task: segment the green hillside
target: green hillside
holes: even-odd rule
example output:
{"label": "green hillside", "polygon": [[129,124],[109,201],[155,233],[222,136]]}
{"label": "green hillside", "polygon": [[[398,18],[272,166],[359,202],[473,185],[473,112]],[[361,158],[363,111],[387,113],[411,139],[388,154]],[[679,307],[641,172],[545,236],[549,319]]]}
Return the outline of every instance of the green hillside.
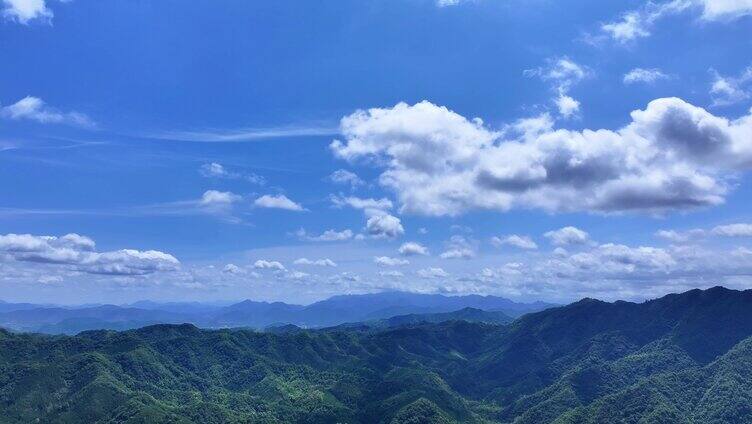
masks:
{"label": "green hillside", "polygon": [[244,330],[200,330],[191,325],[159,325],[124,332],[92,331],[73,336],[48,336],[0,332],[0,423],[102,423],[474,423],[752,423],[752,293],[715,288],[705,291],[696,290],[640,304],[622,302],[608,303],[587,299],[570,305],[524,316],[507,326],[461,321],[412,324],[373,331],[328,330],[261,333]]}

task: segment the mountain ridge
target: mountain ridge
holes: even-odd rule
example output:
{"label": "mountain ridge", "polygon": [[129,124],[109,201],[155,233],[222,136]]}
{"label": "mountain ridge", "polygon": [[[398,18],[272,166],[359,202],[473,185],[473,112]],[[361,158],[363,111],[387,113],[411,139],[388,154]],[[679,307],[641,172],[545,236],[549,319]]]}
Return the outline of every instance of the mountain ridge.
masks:
{"label": "mountain ridge", "polygon": [[37,419],[47,422],[88,421],[209,423],[213,422],[322,423],[334,422],[402,424],[428,422],[462,423],[567,424],[593,424],[605,422],[678,423],[752,423],[752,292],[715,288],[672,295],[640,303],[586,300],[525,315],[506,325],[458,320],[428,322],[424,319],[410,319],[396,326],[368,329],[339,327],[311,330],[282,325],[277,331],[259,332],[242,329],[204,330],[190,324],[160,324],[122,332],[107,330],[84,331],[76,336],[51,336],[0,332],[0,363],[7,377],[0,382],[0,402],[5,402],[7,422],[28,422]]}
{"label": "mountain ridge", "polygon": [[351,295],[340,295],[307,305],[298,305],[281,302],[269,302],[246,300],[224,306],[191,302],[168,302],[163,304],[149,301],[141,301],[123,305],[100,305],[83,308],[65,307],[25,308],[0,312],[0,325],[18,331],[37,331],[55,334],[62,333],[71,334],[90,329],[108,329],[125,330],[150,324],[190,322],[204,328],[247,327],[261,329],[272,325],[289,324],[301,327],[317,328],[334,326],[346,323],[386,319],[397,315],[448,313],[468,307],[480,307],[501,312],[514,317],[553,305],[541,302],[519,303],[501,297],[472,295],[460,296],[429,295],[403,292],[383,292],[373,294]]}

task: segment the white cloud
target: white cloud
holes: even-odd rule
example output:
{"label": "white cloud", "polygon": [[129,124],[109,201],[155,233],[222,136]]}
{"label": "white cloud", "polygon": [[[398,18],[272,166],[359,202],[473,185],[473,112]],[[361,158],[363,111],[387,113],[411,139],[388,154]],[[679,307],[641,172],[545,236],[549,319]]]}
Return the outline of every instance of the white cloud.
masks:
{"label": "white cloud", "polygon": [[4,6],[2,13],[6,19],[14,20],[22,24],[27,24],[33,20],[39,20],[47,22],[51,22],[54,13],[47,6],[45,0],[3,0],[2,2]]}
{"label": "white cloud", "polygon": [[303,211],[307,210],[299,204],[291,200],[284,195],[280,194],[281,195],[264,195],[258,198],[254,201],[254,205],[258,207],[267,208],[272,208],[288,210],[293,211]]}
{"label": "white cloud", "polygon": [[586,232],[575,227],[568,226],[557,230],[547,232],[543,235],[550,240],[553,245],[560,246],[584,244],[590,242],[589,234]]}
{"label": "white cloud", "polygon": [[592,272],[617,278],[620,274],[625,277],[631,274],[646,272],[668,272],[676,265],[676,261],[669,251],[660,248],[650,247],[632,247],[610,243],[598,246],[589,251],[576,253],[567,258],[564,266],[558,268],[559,272],[577,274],[585,272]]}
{"label": "white cloud", "polygon": [[752,14],[752,0],[696,0],[697,3],[703,6],[703,12],[702,17],[706,20],[721,20],[738,18],[739,17]]}
{"label": "white cloud", "polygon": [[410,263],[407,259],[395,258],[384,256],[380,256],[378,257],[374,257],[374,263],[380,266],[392,267],[393,266],[402,266],[407,265]]}
{"label": "white cloud", "polygon": [[344,241],[349,240],[353,238],[353,233],[350,229],[346,229],[341,231],[337,231],[332,229],[324,231],[321,235],[311,235],[307,233],[304,229],[301,229],[296,232],[297,237],[303,240],[316,241],[330,242],[339,241]]}
{"label": "white cloud", "polygon": [[395,192],[403,212],[440,216],[455,216],[470,210],[487,209],[504,211],[515,208],[536,208],[551,212],[576,211],[607,212],[643,211],[652,213],[717,205],[723,202],[728,190],[727,177],[752,168],[752,113],[734,121],[715,116],[678,98],[665,98],[651,101],[645,109],[632,112],[632,122],[618,130],[589,130],[575,131],[537,127],[535,131],[520,133],[513,126],[503,134],[486,128],[479,119],[469,120],[445,108],[424,101],[412,106],[401,103],[392,108],[359,111],[342,119],[342,132],[346,141],[335,140],[330,146],[335,155],[346,160],[375,159],[386,168],[379,179],[381,185]]}
{"label": "white cloud", "polygon": [[449,277],[449,274],[440,267],[430,267],[428,268],[421,269],[417,271],[417,275],[422,278],[432,279],[433,278],[444,278]]}
{"label": "white cloud", "polygon": [[634,68],[624,75],[623,80],[624,84],[643,83],[652,84],[659,80],[670,78],[659,69],[655,68],[650,69],[638,68]]}
{"label": "white cloud", "polygon": [[277,261],[271,261],[260,259],[254,262],[254,268],[259,269],[265,269],[279,271],[287,271],[283,264]]}
{"label": "white cloud", "polygon": [[203,206],[227,206],[232,204],[242,199],[242,197],[231,192],[222,192],[215,190],[208,190],[203,194],[201,199],[199,203]]}
{"label": "white cloud", "polygon": [[344,185],[348,185],[353,189],[366,184],[357,174],[350,171],[344,169],[340,169],[335,171],[329,176],[329,180],[336,184]]}
{"label": "white cloud", "polygon": [[[524,71],[524,75],[530,77],[538,77],[545,81],[551,82],[557,94],[554,102],[561,116],[566,119],[573,117],[580,111],[580,102],[568,95],[568,93],[572,86],[591,75],[592,72],[587,68],[575,62],[566,56],[561,58],[549,59],[547,66]],[[528,121],[521,124],[527,125],[534,123],[540,125],[540,121]]]}
{"label": "white cloud", "polygon": [[639,38],[648,37],[650,33],[647,28],[648,22],[637,12],[629,12],[624,14],[620,21],[613,22],[602,25],[601,29],[612,37],[616,41],[623,43]]}
{"label": "white cloud", "polygon": [[475,257],[475,252],[468,248],[453,248],[448,250],[447,250],[440,254],[441,259],[470,259]]}
{"label": "white cloud", "polygon": [[0,236],[0,259],[6,261],[27,262],[63,266],[82,272],[90,274],[127,275],[142,275],[154,273],[160,271],[176,271],[181,264],[174,256],[155,250],[142,251],[130,249],[105,252],[95,252],[95,242],[87,237],[76,234],[69,234],[61,237],[49,236],[39,236],[28,234],[8,234]]}
{"label": "white cloud", "polygon": [[725,225],[717,226],[711,231],[715,235],[729,237],[752,237],[752,224],[742,223],[737,223]]}
{"label": "white cloud", "polygon": [[402,244],[398,250],[398,254],[399,253],[404,256],[423,255],[429,255],[429,251],[428,248],[416,242],[407,242]]}
{"label": "white cloud", "polygon": [[566,56],[561,58],[549,59],[547,66],[524,71],[524,75],[529,77],[536,76],[545,81],[553,81],[557,87],[561,87],[568,90],[571,86],[589,76],[591,72],[585,67],[575,62]]}
{"label": "white cloud", "polygon": [[439,255],[443,259],[470,259],[476,256],[472,246],[472,242],[461,235],[453,235],[445,244],[447,249]]}
{"label": "white cloud", "polygon": [[205,164],[200,167],[199,172],[205,177],[210,178],[233,179],[242,179],[254,184],[261,185],[265,185],[266,179],[263,177],[253,173],[247,174],[229,171],[221,164],[214,162]]}
{"label": "white cloud", "polygon": [[392,202],[388,199],[384,198],[379,199],[367,198],[361,198],[352,196],[348,197],[341,197],[333,195],[329,197],[335,207],[341,207],[348,206],[355,209],[364,210],[366,214],[371,215],[380,211],[385,211],[391,209],[393,206]]}
{"label": "white cloud", "polygon": [[390,277],[397,278],[405,276],[402,272],[394,270],[387,270],[383,271],[379,271],[378,275],[384,277]]}
{"label": "white cloud", "polygon": [[663,2],[648,1],[641,9],[627,12],[623,14],[620,20],[601,25],[601,30],[614,40],[622,44],[650,36],[652,27],[661,19],[667,16],[674,15],[690,10],[696,10],[701,11],[701,19],[708,21],[719,21],[733,19],[752,14],[752,0],[672,0]]}
{"label": "white cloud", "polygon": [[231,263],[225,265],[222,272],[224,273],[237,275],[238,274],[245,274],[246,270]]}
{"label": "white cloud", "polygon": [[668,230],[661,230],[655,233],[656,236],[674,243],[684,243],[704,238],[708,236],[731,237],[752,237],[752,224],[744,223],[734,223],[732,224],[720,225],[708,230],[698,228],[684,231]]}
{"label": "white cloud", "polygon": [[706,232],[701,229],[694,229],[686,231],[666,230],[661,230],[657,231],[655,235],[660,238],[667,240],[673,243],[684,243],[705,236]]}
{"label": "white cloud", "polygon": [[309,278],[311,275],[307,273],[299,271],[291,271],[284,274],[284,278],[291,280],[303,280]]}
{"label": "white cloud", "polygon": [[45,124],[64,124],[88,127],[94,126],[94,122],[84,114],[77,112],[61,112],[46,105],[42,99],[35,97],[27,96],[14,104],[0,108],[0,117],[13,120],[30,120]]}
{"label": "white cloud", "polygon": [[713,101],[714,106],[724,106],[744,101],[752,96],[748,86],[752,81],[752,67],[747,67],[742,73],[735,77],[722,76],[717,72],[713,70],[712,73],[714,77],[710,91]]}
{"label": "white cloud", "polygon": [[657,21],[668,15],[677,14],[682,12],[702,1],[715,1],[713,0],[672,0],[660,3],[648,1],[641,10],[630,11],[623,14],[621,20],[601,25],[601,30],[617,42],[624,44],[628,43],[640,38],[644,38],[651,35],[650,31]]}
{"label": "white cloud", "polygon": [[560,93],[556,100],[556,104],[560,115],[565,118],[569,118],[575,115],[579,112],[580,108],[580,102],[567,95]]}
{"label": "white cloud", "polygon": [[504,246],[506,245],[515,247],[520,249],[527,250],[534,250],[538,248],[537,244],[528,236],[512,235],[497,237],[492,237],[491,243],[498,247]]}
{"label": "white cloud", "polygon": [[327,258],[315,260],[311,260],[307,258],[300,258],[296,260],[295,259],[294,264],[299,265],[306,265],[326,267],[337,267],[336,263],[330,259]]}
{"label": "white cloud", "polygon": [[63,277],[59,276],[45,275],[38,278],[37,281],[38,282],[42,284],[56,284],[61,283],[64,281]]}
{"label": "white cloud", "polygon": [[399,218],[388,214],[376,214],[367,219],[366,230],[372,237],[379,238],[395,238],[404,234],[404,229]]}

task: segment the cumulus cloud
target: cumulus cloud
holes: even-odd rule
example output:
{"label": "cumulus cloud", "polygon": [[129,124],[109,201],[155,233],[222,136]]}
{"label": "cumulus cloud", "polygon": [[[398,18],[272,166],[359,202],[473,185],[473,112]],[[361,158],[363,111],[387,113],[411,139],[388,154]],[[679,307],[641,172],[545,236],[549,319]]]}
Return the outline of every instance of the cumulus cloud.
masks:
{"label": "cumulus cloud", "polygon": [[389,214],[383,213],[385,214],[376,214],[367,219],[366,230],[368,234],[375,238],[389,238],[391,239],[396,238],[404,234],[404,229],[399,218]]}
{"label": "cumulus cloud", "polygon": [[318,235],[314,235],[308,234],[305,230],[301,228],[295,233],[297,237],[303,240],[327,242],[344,241],[352,239],[354,234],[350,229],[339,231],[333,229],[325,230],[322,234]]}
{"label": "cumulus cloud", "polygon": [[560,93],[556,100],[556,105],[558,109],[560,115],[565,118],[569,118],[575,115],[579,112],[580,108],[580,102],[569,96],[562,93]]}
{"label": "cumulus cloud", "polygon": [[254,262],[254,268],[259,269],[266,270],[283,271],[287,271],[283,264],[277,261],[271,261],[260,259]]}
{"label": "cumulus cloud", "polygon": [[374,257],[374,263],[380,266],[390,267],[397,266],[402,266],[407,265],[410,263],[407,259],[395,258],[384,256],[380,256],[378,257]]}
{"label": "cumulus cloud", "polygon": [[202,165],[199,170],[202,176],[209,178],[228,179],[242,179],[254,184],[260,185],[264,185],[266,182],[265,178],[253,173],[247,174],[230,171],[221,164],[214,162]]}
{"label": "cumulus cloud", "polygon": [[642,83],[651,84],[663,79],[668,79],[668,76],[659,69],[655,68],[650,69],[638,68],[634,68],[624,75],[623,82],[626,84]]}
{"label": "cumulus cloud", "polygon": [[7,234],[0,236],[0,258],[4,261],[26,262],[64,266],[82,272],[92,274],[123,275],[144,275],[162,271],[176,271],[181,263],[173,256],[163,252],[153,250],[143,251],[131,249],[103,252],[96,252],[94,240],[77,234],[68,234],[60,237],[52,236],[40,236],[28,234]]}
{"label": "cumulus cloud", "polygon": [[752,114],[733,120],[715,116],[678,98],[664,98],[651,101],[645,109],[632,112],[630,124],[618,130],[590,130],[574,131],[527,125],[520,129],[514,127],[502,134],[487,128],[477,119],[469,120],[448,109],[425,101],[411,106],[401,102],[393,108],[358,111],[342,119],[341,131],[345,139],[332,142],[331,148],[336,156],[348,160],[375,159],[386,168],[379,178],[380,184],[396,193],[401,211],[436,216],[455,216],[474,209],[509,210],[515,208],[536,208],[551,212],[577,211],[608,212],[644,211],[652,213],[717,205],[723,202],[728,190],[727,177],[752,167]]}
{"label": "cumulus cloud", "polygon": [[6,19],[12,20],[23,24],[27,24],[34,20],[39,20],[45,22],[51,22],[53,15],[52,10],[48,8],[45,0],[2,0],[3,7],[2,14]]}
{"label": "cumulus cloud", "polygon": [[254,201],[254,205],[258,207],[265,208],[281,209],[300,212],[301,211],[307,211],[301,205],[288,198],[284,195],[280,194],[281,195],[264,195],[258,198]]}
{"label": "cumulus cloud", "polygon": [[575,245],[588,243],[590,239],[588,233],[575,227],[568,226],[557,230],[547,232],[543,235],[550,240],[552,244],[558,246]]}
{"label": "cumulus cloud", "polygon": [[430,254],[428,248],[416,242],[405,242],[399,248],[397,252],[404,256],[424,255],[425,256]]}
{"label": "cumulus cloud", "polygon": [[337,267],[336,263],[330,259],[326,258],[323,259],[311,260],[307,258],[300,258],[296,260],[295,259],[294,264],[299,265],[321,266],[322,267]]}
{"label": "cumulus cloud", "polygon": [[350,171],[344,169],[340,169],[335,171],[328,176],[329,180],[336,184],[345,185],[349,185],[353,189],[366,184],[357,174]]}
{"label": "cumulus cloud", "polygon": [[0,108],[0,117],[12,120],[30,120],[45,124],[64,124],[87,127],[94,126],[94,123],[89,117],[82,113],[76,112],[62,112],[47,106],[43,100],[37,97],[28,96],[13,104]]}
{"label": "cumulus cloud", "polygon": [[528,250],[534,250],[538,248],[537,244],[528,236],[512,235],[497,237],[492,237],[491,242],[495,247],[510,246],[515,247],[519,249]]}
{"label": "cumulus cloud", "polygon": [[222,271],[223,273],[230,274],[245,274],[246,270],[238,266],[231,263],[227,264],[226,264]]}
{"label": "cumulus cloud", "polygon": [[449,277],[449,274],[440,267],[430,267],[428,268],[421,269],[417,271],[417,275],[421,278],[431,279],[436,278],[444,278]]}

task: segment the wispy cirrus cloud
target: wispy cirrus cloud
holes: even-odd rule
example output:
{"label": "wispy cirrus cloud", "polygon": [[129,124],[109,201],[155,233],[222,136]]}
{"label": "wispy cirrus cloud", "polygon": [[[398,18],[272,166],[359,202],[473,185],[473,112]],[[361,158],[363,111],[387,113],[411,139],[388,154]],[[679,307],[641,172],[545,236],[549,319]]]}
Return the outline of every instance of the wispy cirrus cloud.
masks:
{"label": "wispy cirrus cloud", "polygon": [[736,76],[723,76],[714,70],[710,70],[713,76],[710,92],[714,106],[725,106],[737,103],[749,99],[752,95],[752,66],[749,66]]}
{"label": "wispy cirrus cloud", "polygon": [[311,126],[295,126],[260,128],[253,128],[222,130],[169,131],[147,134],[143,137],[162,140],[175,141],[217,143],[250,142],[273,139],[315,137],[332,136],[338,134],[337,126],[316,125]]}
{"label": "wispy cirrus cloud", "polygon": [[[667,16],[675,15],[692,10],[700,11],[700,18],[704,21],[725,21],[752,14],[752,2],[745,0],[671,0],[662,2],[647,1],[644,6],[638,9],[625,12],[618,20],[602,24],[600,30],[605,36],[621,44],[627,44],[639,39],[649,37],[653,28],[659,21]],[[590,37],[591,41],[602,41],[604,37],[600,36]]]}
{"label": "wispy cirrus cloud", "polygon": [[577,115],[580,109],[580,102],[569,95],[569,91],[575,84],[592,75],[592,71],[586,67],[577,63],[568,57],[554,58],[548,60],[546,66],[526,70],[522,73],[528,77],[538,77],[544,81],[552,83],[553,87],[557,94],[553,101],[557,108],[561,117],[565,118],[570,118]]}
{"label": "wispy cirrus cloud", "polygon": [[201,175],[208,178],[239,180],[237,179],[244,180],[253,184],[262,185],[266,185],[266,180],[264,177],[254,173],[246,173],[234,171],[231,171],[221,164],[216,162],[203,164],[199,169]]}

